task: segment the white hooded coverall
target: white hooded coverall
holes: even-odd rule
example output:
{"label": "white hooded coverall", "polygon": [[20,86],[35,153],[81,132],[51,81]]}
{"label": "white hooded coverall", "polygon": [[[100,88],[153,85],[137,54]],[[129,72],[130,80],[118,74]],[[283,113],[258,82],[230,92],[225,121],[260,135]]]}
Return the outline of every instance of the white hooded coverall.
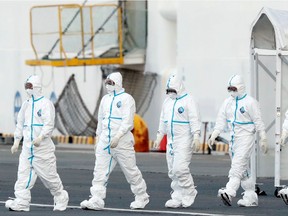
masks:
{"label": "white hooded coverall", "polygon": [[285,118],[282,126],[282,130],[286,130],[284,131],[288,132],[288,109],[285,114]]}
{"label": "white hooded coverall", "polygon": [[[141,173],[136,164],[136,161],[134,147],[134,138],[131,131],[134,126],[135,102],[132,96],[125,92],[125,90],[122,86],[122,75],[118,72],[116,72],[111,74],[107,77],[115,82],[115,89],[104,96],[101,101],[98,114],[98,122],[96,134],[99,138],[96,148],[96,156],[94,172],[94,176],[90,190],[92,197],[91,199],[98,203],[96,206],[100,209],[104,207],[104,200],[106,196],[106,187],[108,183],[109,176],[117,163],[118,162],[125,176],[127,181],[130,185],[131,190],[135,196],[135,200],[139,199],[140,201],[149,197],[146,191],[147,187]],[[116,148],[110,148],[111,140],[116,136],[121,137]]]}
{"label": "white hooded coverall", "polygon": [[231,167],[229,173],[229,181],[226,185],[225,192],[232,197],[236,197],[236,192],[240,185],[240,181],[242,187],[245,191],[243,199],[247,199],[258,204],[257,194],[254,192],[255,188],[255,182],[253,182],[249,175],[249,162],[254,146],[254,135],[256,130],[265,135],[265,127],[262,118],[258,102],[253,98],[245,93],[245,87],[241,75],[234,75],[229,81],[229,86],[235,86],[239,90],[233,95],[226,99],[222,105],[218,114],[214,131],[222,132],[227,124],[231,132],[231,140],[229,144],[229,151],[231,159]]}
{"label": "white hooded coverall", "polygon": [[168,177],[172,180],[171,185],[172,191],[171,198],[177,202],[181,203],[184,208],[192,205],[197,194],[194,184],[193,178],[190,172],[189,165],[191,161],[193,149],[192,143],[194,134],[200,134],[201,123],[198,109],[191,95],[186,92],[182,82],[178,75],[171,75],[167,82],[166,89],[175,89],[177,92],[176,98],[167,97],[163,102],[158,131],[161,135],[167,134],[166,158],[168,167]]}
{"label": "white hooded coverall", "polygon": [[[285,142],[288,136],[288,109],[285,114],[285,118],[282,126],[281,145],[284,147],[285,146]],[[287,206],[288,204],[288,188],[287,186],[285,187],[279,191],[279,194]]]}
{"label": "white hooded coverall", "polygon": [[[19,158],[19,162],[17,180],[14,187],[15,191],[16,201],[19,205],[29,207],[31,199],[30,191],[34,185],[38,176],[46,187],[54,197],[54,203],[55,205],[54,210],[65,210],[68,202],[68,193],[63,188],[62,182],[57,172],[55,152],[55,146],[51,138],[52,132],[54,128],[55,111],[53,103],[41,94],[41,88],[37,90],[35,87],[40,84],[40,80],[38,76],[34,75],[29,77],[27,81],[34,85],[34,89],[30,98],[23,103],[18,115],[16,129],[14,133],[14,139],[21,140],[24,136],[22,151]],[[43,139],[38,147],[37,147],[32,144],[33,140],[42,135]]]}

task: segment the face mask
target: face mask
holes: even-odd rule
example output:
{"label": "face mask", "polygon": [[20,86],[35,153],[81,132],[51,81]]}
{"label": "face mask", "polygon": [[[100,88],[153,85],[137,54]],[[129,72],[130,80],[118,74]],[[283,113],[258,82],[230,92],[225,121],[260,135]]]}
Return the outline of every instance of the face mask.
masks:
{"label": "face mask", "polygon": [[168,93],[168,96],[172,99],[176,99],[177,98],[177,94],[173,93]]}
{"label": "face mask", "polygon": [[110,93],[111,93],[115,90],[115,86],[110,85],[106,85],[107,92]]}
{"label": "face mask", "polygon": [[29,97],[31,97],[33,93],[33,89],[26,89],[26,92]]}
{"label": "face mask", "polygon": [[233,98],[236,98],[238,96],[238,92],[235,92],[231,91],[230,94]]}

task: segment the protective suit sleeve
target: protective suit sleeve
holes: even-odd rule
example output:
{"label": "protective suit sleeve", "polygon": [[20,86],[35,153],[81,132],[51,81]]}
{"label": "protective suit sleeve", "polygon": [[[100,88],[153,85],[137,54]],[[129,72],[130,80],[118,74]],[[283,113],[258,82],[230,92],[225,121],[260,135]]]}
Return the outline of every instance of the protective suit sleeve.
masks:
{"label": "protective suit sleeve", "polygon": [[249,114],[251,118],[254,123],[256,130],[263,134],[265,131],[265,126],[262,120],[262,119],[259,103],[255,100],[254,99],[254,104],[253,102],[250,106]]}
{"label": "protective suit sleeve", "polygon": [[280,142],[281,146],[285,146],[285,142],[288,136],[288,131],[287,131],[284,129],[283,128],[281,135]]}
{"label": "protective suit sleeve", "polygon": [[165,101],[167,100],[165,100],[162,106],[160,117],[158,131],[157,130],[157,135],[160,134],[158,135],[163,137],[166,133],[166,129],[164,113]]}
{"label": "protective suit sleeve", "polygon": [[214,131],[218,131],[220,135],[221,131],[222,133],[227,123],[226,110],[227,102],[227,98],[222,105],[218,113],[216,121],[216,124],[214,128]]}
{"label": "protective suit sleeve", "polygon": [[164,109],[166,100],[165,100],[162,106],[162,108],[160,116],[159,125],[159,130],[158,128],[156,139],[153,143],[153,148],[155,149],[159,149],[160,145],[161,142],[163,138],[166,133],[166,127],[164,117]]}
{"label": "protective suit sleeve", "polygon": [[262,118],[259,103],[254,98],[253,101],[249,106],[249,114],[251,118],[251,119],[254,123],[257,132],[258,130],[259,132],[260,139],[259,142],[259,146],[261,150],[262,153],[266,154],[268,150],[267,136],[265,130],[265,126],[262,120]]}
{"label": "protective suit sleeve", "polygon": [[120,138],[129,131],[130,131],[133,129],[134,125],[134,116],[136,111],[135,102],[133,98],[129,95],[131,97],[129,97],[125,100],[123,105],[124,107],[122,115],[122,119],[121,124],[118,131],[116,136]]}
{"label": "protective suit sleeve", "polygon": [[103,102],[104,98],[102,98],[100,104],[98,112],[98,121],[97,125],[96,134],[98,136],[100,136],[102,131],[102,127],[103,111]]}
{"label": "protective suit sleeve", "polygon": [[99,141],[99,137],[100,136],[96,135],[94,145],[94,149],[96,152],[97,145]]}
{"label": "protective suit sleeve", "polygon": [[280,142],[281,146],[285,146],[285,142],[288,136],[288,109],[285,114],[285,119],[282,126],[282,129]]}
{"label": "protective suit sleeve", "polygon": [[46,138],[51,137],[52,133],[54,129],[55,111],[55,109],[53,104],[51,101],[47,100],[48,101],[42,109],[42,117],[41,117],[43,121],[43,126],[39,136],[37,137],[43,137],[43,139]]}
{"label": "protective suit sleeve", "polygon": [[260,137],[259,143],[260,149],[263,154],[266,154],[268,150],[268,146],[266,133],[265,131],[261,131],[259,135]]}
{"label": "protective suit sleeve", "polygon": [[22,105],[19,112],[17,117],[17,121],[16,128],[14,134],[14,139],[17,140],[21,140],[23,136],[23,129],[25,118],[25,111],[27,106],[27,102],[25,101]]}
{"label": "protective suit sleeve", "polygon": [[189,118],[189,122],[192,134],[196,134],[200,135],[201,127],[200,115],[197,104],[195,102],[191,97],[191,100],[189,102],[189,112],[188,114]]}
{"label": "protective suit sleeve", "polygon": [[288,131],[288,109],[285,114],[285,119],[282,126],[282,130]]}
{"label": "protective suit sleeve", "polygon": [[20,145],[20,140],[19,139],[15,139],[12,147],[11,148],[11,153],[13,154],[18,151],[19,143]]}

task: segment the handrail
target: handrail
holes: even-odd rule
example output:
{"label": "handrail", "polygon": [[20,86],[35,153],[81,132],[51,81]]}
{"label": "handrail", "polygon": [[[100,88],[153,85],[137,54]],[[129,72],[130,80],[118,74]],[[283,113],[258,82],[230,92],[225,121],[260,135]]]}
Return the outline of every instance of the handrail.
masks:
{"label": "handrail", "polygon": [[[77,53],[76,57],[80,57],[79,56],[93,40],[96,35],[102,30],[105,25],[111,18],[114,14],[119,8],[119,6],[117,6],[112,12],[104,21],[101,26],[97,29],[87,42],[88,43],[85,43],[81,50]],[[118,33],[119,31],[119,26],[118,28]],[[96,5],[99,6],[103,6],[101,5]],[[93,27],[93,23],[92,21],[92,25]]]}
{"label": "handrail", "polygon": [[[84,5],[88,1],[84,1],[83,5],[76,4],[43,5],[33,6],[30,10],[30,41],[36,60],[27,60],[26,63],[30,65],[53,65],[57,66],[81,64],[89,65],[103,63],[115,64],[123,63],[123,46],[122,23],[122,11],[120,5],[114,4],[102,4]],[[117,12],[117,16],[114,16],[115,22],[117,22],[117,29],[113,29],[114,38],[117,42],[117,55],[109,57],[103,58],[95,56],[94,38],[112,18]],[[55,12],[54,17],[58,22],[58,30],[52,29],[52,31],[45,32],[46,29],[40,28],[40,31],[34,30],[33,21],[34,10],[42,8],[51,8],[53,13]],[[50,39],[56,36],[57,37],[49,51],[43,50],[47,54],[39,58],[39,48],[34,40],[37,35],[43,38],[42,36],[49,35]],[[80,49],[77,53],[74,47],[75,56],[71,58],[66,51],[67,47],[65,41],[69,35],[75,35],[75,38],[80,41],[78,45]],[[102,23],[98,23],[95,25],[95,19],[93,19],[93,12],[95,7],[116,7],[109,10],[107,14],[107,18]],[[66,26],[63,26],[63,12],[66,9],[78,9]],[[57,46],[59,44],[59,55],[60,59],[49,57],[53,52]],[[73,30],[75,28],[71,28],[72,24],[80,14],[79,24],[78,21],[75,26],[80,31],[69,31],[69,29]],[[91,56],[88,58],[85,57],[85,49],[91,44]],[[90,27],[84,29],[84,23],[87,19],[84,20],[84,14],[90,21]],[[90,36],[85,43],[85,37]],[[49,63],[49,61],[54,61],[54,63]],[[94,26],[100,26],[95,29]],[[87,11],[87,15],[83,13]],[[86,58],[88,62],[84,62]]]}
{"label": "handrail", "polygon": [[[61,6],[69,8],[78,7],[81,9],[81,6],[78,4],[65,4],[59,5],[56,4],[52,5],[44,5],[32,6],[30,10],[30,41],[32,48],[37,60],[39,60],[39,58],[35,47],[33,41],[33,33],[32,16],[32,12],[34,9],[41,8],[46,8],[57,7],[59,11],[59,9]],[[46,56],[48,60],[49,55],[51,54],[53,50],[52,49],[54,49],[59,42],[60,41],[56,42],[55,43],[50,51],[49,51],[47,55],[42,58],[43,59],[45,59]],[[67,29],[66,32],[68,29],[67,27]],[[59,38],[58,39],[59,41]],[[55,44],[55,47],[54,46]]]}
{"label": "handrail", "polygon": [[[71,25],[74,21],[80,12],[81,17],[82,16],[82,12],[81,9],[83,8],[79,8],[79,9],[75,14],[71,20],[67,25],[62,33],[63,34],[65,34],[67,32]],[[49,58],[49,56],[53,51],[59,42],[60,40],[60,38],[58,38],[55,42],[54,44],[50,50],[47,54],[47,55],[42,57],[42,59]],[[82,5],[82,7],[86,4],[88,0],[85,0]]]}

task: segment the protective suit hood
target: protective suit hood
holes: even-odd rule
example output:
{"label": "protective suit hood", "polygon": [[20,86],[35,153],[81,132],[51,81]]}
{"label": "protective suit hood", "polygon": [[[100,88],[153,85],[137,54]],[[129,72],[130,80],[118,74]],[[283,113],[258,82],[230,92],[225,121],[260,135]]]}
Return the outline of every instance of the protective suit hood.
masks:
{"label": "protective suit hood", "polygon": [[241,76],[237,74],[235,75],[234,75],[230,78],[228,83],[228,87],[232,87],[233,86],[237,88],[237,92],[230,92],[232,97],[242,97],[245,93],[246,95],[246,90],[244,82],[242,76]]}
{"label": "protective suit hood", "polygon": [[107,84],[106,87],[108,91],[108,93],[110,93],[114,91],[115,90],[117,92],[121,90],[122,88],[122,76],[120,72],[114,72],[112,73],[107,76],[107,80],[109,79],[113,81],[115,84],[111,89],[111,86],[109,90],[107,87]]}
{"label": "protective suit hood", "polygon": [[[33,96],[35,100],[36,99],[42,96],[42,86],[40,77],[37,75],[32,75],[26,80],[25,85],[25,89],[27,93],[30,97]],[[31,88],[27,88],[27,85],[28,87],[30,82],[32,85],[32,87]]]}
{"label": "protective suit hood", "polygon": [[177,93],[177,97],[181,96],[185,90],[183,83],[179,75],[175,74],[172,74],[169,78],[166,85],[166,90],[169,89],[175,89]]}

